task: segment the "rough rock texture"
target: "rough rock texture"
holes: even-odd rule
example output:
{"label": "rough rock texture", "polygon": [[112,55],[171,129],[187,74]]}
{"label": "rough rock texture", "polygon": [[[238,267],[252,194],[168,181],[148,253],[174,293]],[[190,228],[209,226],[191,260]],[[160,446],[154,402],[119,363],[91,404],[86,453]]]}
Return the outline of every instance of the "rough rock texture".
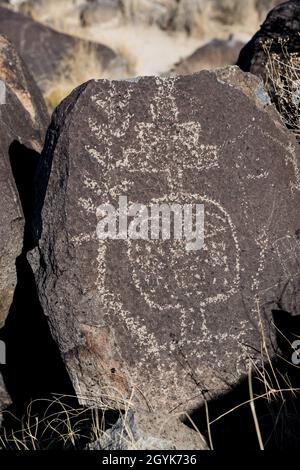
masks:
{"label": "rough rock texture", "polygon": [[[29,18],[6,8],[0,7],[0,34],[6,35],[16,47],[26,62],[29,69],[48,100],[61,101],[53,97],[53,93],[61,94],[61,99],[75,87],[91,78],[109,77],[109,78],[122,76],[126,74],[126,63],[108,47],[60,33]],[[62,90],[58,90],[59,86]]]}
{"label": "rough rock texture", "polygon": [[199,48],[190,56],[179,62],[174,68],[174,72],[179,75],[185,75],[195,73],[205,69],[208,70],[235,64],[239,55],[240,50],[243,46],[242,42],[231,39],[229,41],[216,39]]}
{"label": "rough rock texture", "polygon": [[[16,258],[21,252],[23,244],[24,217],[15,184],[11,165],[15,163],[16,157],[27,158],[22,146],[37,151],[41,151],[48,121],[48,117],[41,94],[20,58],[7,40],[0,36],[0,79],[5,87],[5,103],[0,105],[0,140],[1,144],[0,153],[1,196],[0,233],[0,327],[3,325],[11,304],[16,283],[16,275],[15,262]],[[14,153],[17,147],[18,154]]]}
{"label": "rough rock texture", "polygon": [[299,134],[300,124],[299,99],[300,95],[299,78],[300,56],[300,39],[299,35],[300,21],[300,3],[297,1],[290,1],[282,4],[272,10],[261,28],[247,45],[242,49],[237,63],[242,70],[248,71],[261,77],[264,81],[266,89],[288,127],[297,130]]}
{"label": "rough rock texture", "polygon": [[[89,398],[114,399],[129,398],[132,392],[134,402],[160,409],[187,408],[200,403],[206,390],[212,396],[220,393],[236,382],[247,369],[247,359],[261,360],[262,338],[267,346],[270,329],[271,310],[280,300],[282,309],[295,313],[298,296],[299,248],[299,160],[293,137],[283,126],[277,113],[271,108],[259,80],[234,68],[217,74],[208,72],[177,78],[142,78],[132,81],[91,81],[73,92],[55,112],[47,137],[38,178],[44,185],[38,192],[43,195],[51,163],[52,169],[42,214],[43,230],[39,249],[30,254],[41,301],[79,397],[83,402]],[[205,246],[199,251],[186,251],[186,240],[98,240],[95,229],[103,216],[96,208],[107,201],[118,208],[119,196],[128,196],[128,202],[149,205],[153,203],[205,204]],[[35,222],[37,235],[41,228],[38,217]]]}
{"label": "rough rock texture", "polygon": [[88,446],[90,450],[208,450],[207,443],[200,433],[189,428],[174,416],[150,413],[132,412],[130,409],[110,430],[106,431],[102,438]]}
{"label": "rough rock texture", "polygon": [[[27,201],[22,208],[15,182],[15,178],[20,181],[20,176],[29,179],[29,169],[33,164],[32,158],[41,151],[48,123],[48,117],[41,93],[27,70],[25,65],[6,38],[0,37],[0,81],[2,93],[0,93],[0,194],[1,203],[0,220],[0,327],[2,327],[9,312],[17,280],[16,267],[15,263],[22,250],[25,224],[24,215],[28,209]],[[10,401],[5,389],[1,374],[0,375],[0,412]],[[2,363],[2,354],[0,354],[0,363]],[[31,197],[27,193],[27,198]]]}
{"label": "rough rock texture", "polygon": [[[265,78],[266,64],[269,54],[275,53],[280,55],[281,61],[286,53],[300,53],[300,40],[299,36],[300,24],[300,2],[297,0],[293,0],[283,3],[273,9],[268,15],[265,21],[259,30],[245,47],[241,51],[237,64],[242,70],[247,71]],[[269,45],[267,53],[265,46]]]}

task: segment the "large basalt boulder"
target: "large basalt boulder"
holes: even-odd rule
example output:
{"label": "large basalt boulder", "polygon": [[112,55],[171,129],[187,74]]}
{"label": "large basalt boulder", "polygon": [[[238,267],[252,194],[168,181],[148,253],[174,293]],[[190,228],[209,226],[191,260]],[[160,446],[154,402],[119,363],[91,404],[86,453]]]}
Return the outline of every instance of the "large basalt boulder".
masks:
{"label": "large basalt boulder", "polygon": [[[92,81],[75,90],[55,112],[49,129],[38,174],[40,198],[45,194],[49,172],[50,177],[42,212],[42,221],[36,213],[35,227],[38,238],[42,232],[38,249],[28,255],[35,274],[40,299],[80,400],[93,403],[96,399],[108,400],[111,404],[124,399],[151,409],[187,409],[201,403],[204,397],[218,395],[237,382],[247,370],[249,360],[260,364],[267,349],[270,358],[274,352],[269,343],[272,339],[271,311],[278,303],[289,312],[295,313],[299,291],[299,160],[293,137],[284,127],[269,101],[259,80],[235,67],[216,73],[208,72],[177,78],[142,78],[131,81]],[[171,229],[171,239],[102,239],[99,233],[105,212],[101,205],[107,203],[118,209],[120,196],[127,196],[132,221],[132,204],[204,204],[204,247],[187,245],[190,238],[178,241]]]}
{"label": "large basalt boulder", "polygon": [[237,64],[242,70],[250,72],[260,77],[264,80],[265,86],[273,102],[289,127],[299,130],[300,124],[299,101],[300,92],[299,81],[300,51],[300,39],[299,35],[300,21],[300,2],[291,0],[276,7],[270,12],[260,29],[242,50],[239,57]]}
{"label": "large basalt boulder", "polygon": [[15,46],[26,62],[30,71],[39,85],[51,108],[53,107],[75,87],[91,78],[115,78],[126,75],[126,62],[118,56],[108,47],[58,32],[27,17],[0,6],[0,34],[5,34]]}
{"label": "large basalt boulder", "polygon": [[243,43],[232,38],[229,40],[220,40],[216,39],[211,41],[203,46],[197,49],[193,54],[177,63],[172,71],[179,75],[185,75],[195,73],[204,70],[212,70],[230,65],[234,65],[238,59],[239,53],[244,44]]}
{"label": "large basalt boulder", "polygon": [[[2,85],[2,104],[0,104],[0,163],[1,189],[0,258],[0,326],[2,326],[8,313],[12,300],[16,283],[16,270],[15,265],[16,257],[21,253],[23,244],[24,220],[23,212],[15,184],[12,166],[17,174],[16,158],[20,159],[20,168],[25,168],[24,159],[30,150],[37,152],[41,151],[48,123],[48,117],[43,99],[39,90],[22,61],[7,39],[0,37],[0,78]],[[32,161],[28,161],[28,166],[32,165]]]}

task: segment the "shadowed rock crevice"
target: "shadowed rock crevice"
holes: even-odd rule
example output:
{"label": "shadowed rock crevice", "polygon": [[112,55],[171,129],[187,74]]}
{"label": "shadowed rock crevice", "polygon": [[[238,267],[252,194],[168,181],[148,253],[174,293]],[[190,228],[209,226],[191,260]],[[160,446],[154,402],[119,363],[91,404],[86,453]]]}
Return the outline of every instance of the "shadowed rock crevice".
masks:
{"label": "shadowed rock crevice", "polygon": [[[39,90],[21,58],[6,38],[0,36],[0,78],[3,92],[0,109],[0,173],[1,187],[0,256],[0,328],[4,325],[12,303],[17,281],[17,276],[15,264],[16,258],[21,255],[24,242],[24,211],[27,212],[27,203],[22,206],[15,182],[18,178],[13,174],[11,162],[16,169],[18,157],[21,168],[18,173],[24,173],[24,182],[28,176],[28,185],[30,185],[31,160],[28,154],[34,154],[41,149],[48,122],[48,117],[43,99]],[[0,376],[0,410],[6,407],[8,399],[5,392],[2,378]],[[19,148],[15,149],[16,143],[20,141]]]}
{"label": "shadowed rock crevice", "polygon": [[[75,393],[57,347],[52,337],[46,317],[43,312],[38,297],[34,277],[30,266],[26,258],[26,253],[33,245],[31,225],[31,219],[34,206],[34,180],[36,169],[40,154],[15,140],[9,147],[10,163],[24,214],[25,223],[23,253],[16,259],[17,284],[9,314],[4,327],[0,332],[0,339],[6,343],[7,358],[6,365],[1,366],[1,372],[7,389],[12,399],[12,404],[4,416],[4,426],[7,432],[14,427],[18,428],[18,420],[25,414],[31,402],[39,400],[33,407],[34,411],[39,420],[56,394],[69,397],[61,399],[65,404],[74,408],[78,407],[78,401],[75,397]],[[55,407],[51,406],[51,413],[55,412]],[[12,418],[11,413],[18,419]]]}
{"label": "shadowed rock crevice", "polygon": [[[92,427],[97,418],[104,428],[109,427],[115,423],[119,416],[118,412],[105,412],[91,408],[80,407],[67,372],[61,358],[57,346],[52,338],[47,320],[41,308],[37,293],[33,274],[24,253],[17,260],[16,264],[17,268],[18,282],[12,306],[4,328],[0,332],[0,339],[6,342],[7,350],[7,365],[0,368],[7,389],[12,400],[12,404],[3,414],[4,419],[2,431],[0,437],[5,429],[5,442],[8,448],[15,449],[15,444],[12,439],[10,443],[6,437],[14,435],[22,439],[22,442],[32,448],[30,439],[21,432],[27,422],[31,423],[32,429],[36,429],[33,423],[38,422],[35,446],[39,449],[60,449],[75,448],[82,449],[91,441]],[[71,429],[74,433],[73,440],[67,436]],[[65,435],[65,442],[60,436]]]}
{"label": "shadowed rock crevice", "polygon": [[[27,253],[35,244],[32,234],[32,218],[36,208],[36,191],[35,186],[37,166],[41,155],[16,140],[8,147],[11,167],[24,215],[25,223],[23,253],[16,259],[17,283],[12,304],[5,325],[0,331],[0,340],[6,344],[6,365],[0,366],[6,388],[12,400],[12,405],[7,408],[3,415],[4,419],[1,434],[5,432],[5,441],[8,447],[14,449],[15,441],[7,442],[6,436],[14,435],[21,438],[23,442],[31,448],[30,438],[27,443],[21,431],[25,421],[38,422],[36,447],[40,449],[84,448],[92,440],[92,426],[97,418],[103,429],[112,426],[119,417],[119,412],[97,410],[93,408],[80,407],[67,371],[63,362],[57,345],[52,337],[47,319],[41,307],[32,270],[27,260]],[[75,433],[74,438],[64,441],[58,436],[67,434],[71,428]],[[53,421],[53,427],[48,425]]]}
{"label": "shadowed rock crevice", "polygon": [[40,305],[36,290],[33,274],[24,254],[18,258],[16,263],[18,280],[13,302],[5,326],[1,331],[0,337],[6,343],[7,351],[7,365],[1,367],[5,383],[12,399],[14,409],[18,412],[24,412],[26,406],[31,400],[50,397],[52,393],[75,396],[74,391],[56,345],[51,335],[48,324]]}
{"label": "shadowed rock crevice", "polygon": [[34,177],[40,156],[40,154],[34,150],[26,147],[16,140],[12,142],[9,148],[9,154],[12,171],[19,195],[25,219],[24,240],[24,245],[23,250],[27,251],[33,247],[31,223],[32,214],[34,203]]}
{"label": "shadowed rock crevice", "polygon": [[[0,416],[0,438],[0,447],[18,448],[16,441],[10,440],[13,432],[17,432],[19,440],[23,440],[24,432],[19,433],[30,417],[31,422],[38,423],[37,442],[35,443],[38,448],[65,447],[65,443],[59,436],[68,432],[66,425],[67,415],[62,419],[62,411],[66,408],[74,421],[79,421],[80,425],[75,423],[76,432],[83,436],[78,445],[82,446],[90,439],[92,418],[90,410],[80,408],[67,372],[63,364],[57,347],[52,337],[48,323],[40,304],[32,271],[25,254],[35,245],[32,235],[31,224],[34,209],[37,205],[34,201],[39,189],[36,185],[35,176],[48,121],[45,105],[39,90],[22,61],[8,41],[0,36],[0,79],[5,82],[6,90],[5,102],[0,107],[0,142],[1,217],[0,230],[1,247],[0,260],[0,324],[6,325],[0,330],[0,340],[6,345],[6,365],[0,365],[0,411],[6,409],[3,413],[4,422]],[[55,427],[57,431],[45,432],[51,416],[55,416]],[[101,410],[99,421],[104,421]],[[34,447],[29,437],[29,448]],[[70,440],[68,445],[75,445],[75,441]],[[61,417],[57,426],[57,415]],[[60,398],[56,400],[54,394]]]}

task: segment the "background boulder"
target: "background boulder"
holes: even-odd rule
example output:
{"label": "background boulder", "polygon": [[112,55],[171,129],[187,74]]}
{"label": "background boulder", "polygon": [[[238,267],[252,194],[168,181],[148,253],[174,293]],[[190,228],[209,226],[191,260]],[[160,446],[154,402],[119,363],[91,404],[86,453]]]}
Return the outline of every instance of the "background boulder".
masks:
{"label": "background boulder", "polygon": [[177,64],[175,66],[173,70],[176,74],[181,75],[191,74],[205,70],[212,70],[229,65],[234,65],[238,58],[240,51],[243,46],[243,43],[232,38],[228,40],[220,40],[216,39],[211,41],[198,49],[190,56],[184,59]]}
{"label": "background boulder", "polygon": [[300,116],[299,112],[300,94],[299,78],[300,62],[300,39],[299,35],[300,21],[300,3],[295,0],[291,0],[276,7],[269,13],[265,21],[259,30],[245,47],[241,50],[237,64],[243,71],[248,71],[262,78],[266,88],[273,102],[289,127],[293,128],[299,131],[300,125]]}
{"label": "background boulder", "polygon": [[[231,35],[245,43],[256,31],[270,9],[281,0],[114,0],[25,0],[18,2],[9,2],[10,7],[60,32],[83,38],[90,41],[106,45],[125,61],[127,70],[117,74],[117,78],[132,76],[168,74],[174,65],[188,57],[200,47],[214,39],[225,40]],[[96,75],[90,73],[90,64],[81,59],[84,64],[81,69],[85,71],[85,76],[81,81],[98,76],[103,78],[103,72],[98,70]],[[74,87],[78,85],[80,80],[74,81]],[[111,77],[108,69],[106,76]],[[222,65],[232,63],[225,61]],[[212,64],[217,63],[213,59]]]}
{"label": "background boulder", "polygon": [[126,62],[118,56],[108,47],[58,32],[27,17],[0,6],[0,34],[7,36],[17,49],[26,62],[28,67],[41,89],[46,99],[47,103],[51,109],[75,87],[89,79],[104,77],[115,78],[126,75]]}

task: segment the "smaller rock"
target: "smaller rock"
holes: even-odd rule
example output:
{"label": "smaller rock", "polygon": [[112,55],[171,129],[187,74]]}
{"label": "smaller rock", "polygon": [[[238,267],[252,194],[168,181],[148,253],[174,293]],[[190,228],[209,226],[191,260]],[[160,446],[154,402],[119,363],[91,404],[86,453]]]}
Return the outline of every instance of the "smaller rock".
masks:
{"label": "smaller rock", "polygon": [[228,40],[223,40],[215,39],[196,50],[193,54],[176,64],[173,70],[177,75],[186,75],[196,73],[205,69],[212,70],[217,68],[235,64],[240,51],[244,44],[243,43],[232,38]]}
{"label": "smaller rock", "polygon": [[51,111],[65,96],[77,86],[92,78],[118,78],[127,74],[127,62],[108,47],[101,44],[86,40],[59,32],[27,17],[11,10],[0,6],[0,33],[6,36],[14,45],[23,58],[42,91]]}
{"label": "smaller rock", "polygon": [[208,450],[207,444],[203,436],[199,433],[183,424],[177,416],[149,413],[142,413],[129,410],[127,414],[122,416],[110,430],[106,431],[102,438],[89,445],[89,450]]}

